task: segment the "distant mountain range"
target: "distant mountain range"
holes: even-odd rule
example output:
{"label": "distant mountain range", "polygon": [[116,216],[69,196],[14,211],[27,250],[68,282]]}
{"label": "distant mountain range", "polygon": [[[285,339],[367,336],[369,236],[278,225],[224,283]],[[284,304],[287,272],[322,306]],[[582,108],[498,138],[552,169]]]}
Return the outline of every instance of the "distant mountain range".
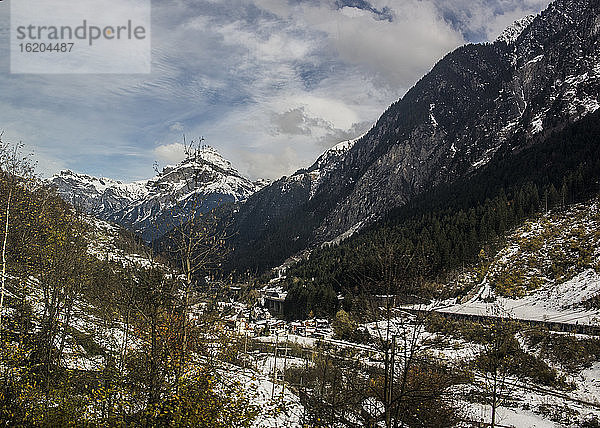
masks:
{"label": "distant mountain range", "polygon": [[208,211],[222,203],[242,201],[265,185],[265,181],[254,182],[244,177],[212,147],[203,146],[186,159],[175,166],[166,166],[155,178],[128,184],[105,178],[98,178],[65,170],[51,178],[59,194],[66,200],[101,219],[116,223],[141,235],[143,239],[149,242],[168,230],[173,216],[180,210],[190,205],[190,201],[199,199],[201,211]]}

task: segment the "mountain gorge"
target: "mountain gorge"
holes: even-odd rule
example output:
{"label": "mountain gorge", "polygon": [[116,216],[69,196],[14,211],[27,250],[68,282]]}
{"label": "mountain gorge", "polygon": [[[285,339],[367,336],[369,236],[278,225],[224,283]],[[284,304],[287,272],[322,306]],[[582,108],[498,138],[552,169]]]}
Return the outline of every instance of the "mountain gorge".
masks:
{"label": "mountain gorge", "polygon": [[155,179],[129,184],[64,172],[52,179],[62,196],[102,219],[112,221],[138,233],[147,241],[159,238],[168,228],[174,204],[185,208],[191,197],[202,199],[202,211],[231,202],[235,204],[219,211],[218,216],[227,217],[234,249],[227,270],[260,272],[280,264],[290,256],[326,242],[338,241],[390,215],[393,210],[411,203],[432,189],[494,172],[485,168],[494,159],[517,155],[526,148],[544,144],[550,136],[598,109],[600,94],[600,3],[596,0],[573,1],[557,0],[538,16],[527,16],[506,29],[493,43],[465,45],[446,55],[398,101],[390,106],[366,134],[354,140],[343,142],[324,153],[314,164],[264,186],[244,178],[212,148],[202,148],[195,158],[165,169]]}
{"label": "mountain gorge", "polygon": [[[146,180],[129,183],[64,170],[47,181],[39,178],[24,145],[5,142],[0,131],[0,201],[3,241],[0,293],[0,426],[61,426],[336,427],[599,427],[600,415],[600,0],[555,0],[542,13],[517,20],[492,43],[465,45],[446,55],[360,137],[341,142],[322,153],[313,164],[272,182],[248,179],[212,147],[185,143],[186,158]],[[382,18],[396,20],[391,10],[376,11],[368,2],[348,0],[334,3],[368,6]],[[184,129],[178,122],[170,130]]]}

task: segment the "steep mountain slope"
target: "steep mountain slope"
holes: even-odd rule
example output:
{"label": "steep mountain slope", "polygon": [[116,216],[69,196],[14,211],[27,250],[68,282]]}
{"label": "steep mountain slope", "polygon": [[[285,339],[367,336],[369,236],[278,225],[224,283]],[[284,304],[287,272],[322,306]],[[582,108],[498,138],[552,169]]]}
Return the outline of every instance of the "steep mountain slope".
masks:
{"label": "steep mountain slope", "polygon": [[401,99],[388,109],[369,132],[355,143],[333,168],[319,175],[319,185],[311,191],[307,172],[303,171],[281,180],[252,196],[241,209],[235,222],[241,237],[236,243],[240,255],[250,254],[250,247],[269,250],[275,257],[262,263],[253,258],[244,264],[242,256],[238,263],[240,269],[274,266],[299,249],[332,239],[349,230],[381,218],[391,209],[405,204],[425,190],[468,176],[486,164],[499,149],[518,150],[513,144],[530,145],[543,140],[544,136],[598,109],[600,96],[600,47],[598,40],[600,25],[600,2],[596,0],[573,1],[557,0],[538,16],[513,26],[507,34],[492,44],[464,46],[447,55]]}
{"label": "steep mountain slope", "polygon": [[[331,175],[339,174],[345,157],[359,139],[342,142],[322,154],[310,168],[300,170],[289,177],[284,177],[272,183],[250,197],[232,213],[232,230],[234,254],[233,260],[241,260],[241,264],[230,265],[229,269],[244,267],[253,269],[257,267],[262,268],[265,262],[276,260],[306,248],[306,243],[310,241],[322,215],[315,215],[312,209],[325,211],[330,208],[326,201],[320,201],[315,204],[315,195],[319,194],[322,186],[326,185]],[[335,201],[335,195],[331,195],[330,201]]]}
{"label": "steep mountain slope", "polygon": [[[593,294],[600,295],[600,285],[598,277],[600,270],[600,220],[599,201],[596,199],[584,204],[578,204],[564,210],[560,210],[544,215],[537,219],[527,222],[508,237],[506,245],[495,255],[488,268],[484,285],[490,285],[498,294],[508,296],[519,296],[527,294],[534,290],[556,288],[582,275],[595,278],[595,290],[589,290]],[[586,281],[582,279],[574,282],[581,284],[580,292],[584,293]],[[573,305],[582,305],[587,299],[569,302]],[[567,294],[561,293],[559,297],[568,298]]]}
{"label": "steep mountain slope", "polygon": [[[288,274],[341,290],[361,278],[378,278],[380,252],[390,248],[402,270],[403,283],[410,288],[417,278],[428,278],[432,281],[443,283],[466,265],[476,262],[482,248],[490,254],[502,244],[502,239],[511,229],[549,209],[562,207],[597,196],[599,191],[600,169],[600,111],[596,111],[559,131],[555,131],[535,144],[515,151],[509,148],[501,148],[488,163],[472,174],[449,184],[433,188],[412,199],[409,203],[394,210],[384,219],[362,230],[358,234],[338,245],[313,250],[309,258],[291,269]],[[528,141],[525,136],[511,138],[510,146],[522,146]],[[409,254],[411,263],[406,266],[402,260]]]}
{"label": "steep mountain slope", "polygon": [[496,308],[500,308],[514,318],[528,320],[557,322],[576,325],[593,325],[600,319],[600,242],[599,223],[600,217],[598,198],[590,201],[550,212],[526,222],[507,236],[506,242],[498,252],[459,276],[454,285],[469,291],[458,299],[450,299],[440,305],[440,312],[447,313],[489,315]]}
{"label": "steep mountain slope", "polygon": [[329,237],[345,231],[367,215],[384,213],[387,207],[402,204],[427,187],[452,180],[469,173],[487,163],[493,154],[517,131],[531,136],[569,123],[598,108],[600,64],[600,47],[598,43],[599,5],[597,1],[557,1],[533,21],[511,45],[501,41],[488,45],[471,45],[460,48],[446,57],[403,98],[386,112],[372,131],[349,154],[345,167],[348,196],[342,199],[323,223],[319,231],[322,236]]}
{"label": "steep mountain slope", "polygon": [[101,219],[114,222],[141,235],[146,242],[153,240],[169,229],[174,217],[194,205],[203,211],[207,211],[222,203],[242,201],[264,185],[261,181],[254,183],[242,175],[212,147],[204,146],[176,166],[166,166],[154,179],[127,184],[104,178],[97,178],[68,171],[63,171],[51,180],[62,197]]}

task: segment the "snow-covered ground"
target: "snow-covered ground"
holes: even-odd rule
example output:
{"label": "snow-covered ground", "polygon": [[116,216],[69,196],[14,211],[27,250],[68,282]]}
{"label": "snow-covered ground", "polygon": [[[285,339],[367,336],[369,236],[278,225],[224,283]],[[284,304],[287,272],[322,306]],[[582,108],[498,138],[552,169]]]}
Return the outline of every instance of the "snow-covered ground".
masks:
{"label": "snow-covered ground", "polygon": [[528,320],[546,322],[557,322],[576,325],[600,325],[600,310],[586,310],[576,306],[584,297],[600,292],[600,279],[596,271],[586,271],[566,283],[547,289],[538,290],[531,294],[519,299],[512,299],[494,295],[494,301],[472,300],[463,304],[450,304],[436,309],[437,312],[452,314],[463,314],[483,316],[497,316],[499,309],[504,316],[510,317],[516,320]]}
{"label": "snow-covered ground", "polygon": [[[500,310],[503,314],[517,319],[585,325],[600,325],[600,310],[585,304],[600,294],[600,209],[598,199],[585,204],[577,204],[564,211],[551,212],[518,228],[508,238],[506,244],[491,260],[483,280],[475,285],[473,273],[464,275],[464,281],[472,284],[472,292],[459,303],[454,299],[433,304],[438,312],[487,316],[492,315]],[[513,293],[514,297],[504,297],[508,293]]]}
{"label": "snow-covered ground", "polygon": [[281,382],[273,383],[268,364],[264,366],[265,372],[249,369],[243,369],[239,367],[229,365],[227,369],[220,370],[220,374],[224,377],[226,382],[231,381],[239,382],[243,386],[251,400],[251,404],[259,407],[259,414],[252,424],[253,428],[300,428],[304,409],[300,402],[300,398]]}
{"label": "snow-covered ground", "polygon": [[115,243],[119,235],[120,227],[105,221],[90,216],[86,216],[86,220],[92,229],[90,243],[88,247],[88,253],[101,260],[108,260],[114,262],[120,263],[125,267],[135,267],[147,269],[153,266],[157,266],[157,263],[153,262],[149,257],[139,254],[128,252],[116,246]]}
{"label": "snow-covered ground", "polygon": [[590,367],[583,370],[575,380],[577,387],[577,392],[579,397],[584,400],[596,403],[600,406],[600,362],[596,362]]}

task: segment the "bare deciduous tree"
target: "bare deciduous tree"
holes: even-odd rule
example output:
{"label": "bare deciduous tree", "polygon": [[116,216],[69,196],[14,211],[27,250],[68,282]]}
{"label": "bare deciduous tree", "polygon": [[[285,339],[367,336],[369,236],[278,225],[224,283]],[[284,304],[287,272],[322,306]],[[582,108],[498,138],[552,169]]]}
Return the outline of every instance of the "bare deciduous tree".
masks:
{"label": "bare deciduous tree", "polygon": [[0,296],[0,336],[2,331],[2,319],[3,313],[7,271],[7,257],[6,252],[10,225],[11,209],[11,205],[15,191],[15,187],[18,183],[30,178],[33,176],[33,163],[30,155],[26,155],[22,154],[24,146],[22,143],[12,144],[2,141],[3,131],[0,135],[0,170],[1,178],[6,187],[6,203],[4,213],[5,217],[4,222],[4,230],[2,246],[2,272]]}
{"label": "bare deciduous tree", "polygon": [[[179,199],[177,194],[170,195],[169,201],[171,213],[168,225],[161,225],[170,231],[163,240],[167,243],[165,250],[176,260],[179,270],[172,275],[178,275],[182,279],[181,298],[181,337],[177,376],[179,380],[186,372],[190,325],[189,314],[190,308],[194,303],[192,297],[195,288],[202,276],[206,276],[218,270],[226,253],[226,229],[214,212],[207,212],[205,196],[201,186],[203,169],[194,169],[191,174],[181,177],[185,180],[183,191],[185,198]],[[189,162],[200,162],[202,138],[188,143],[184,137],[185,154]]]}

